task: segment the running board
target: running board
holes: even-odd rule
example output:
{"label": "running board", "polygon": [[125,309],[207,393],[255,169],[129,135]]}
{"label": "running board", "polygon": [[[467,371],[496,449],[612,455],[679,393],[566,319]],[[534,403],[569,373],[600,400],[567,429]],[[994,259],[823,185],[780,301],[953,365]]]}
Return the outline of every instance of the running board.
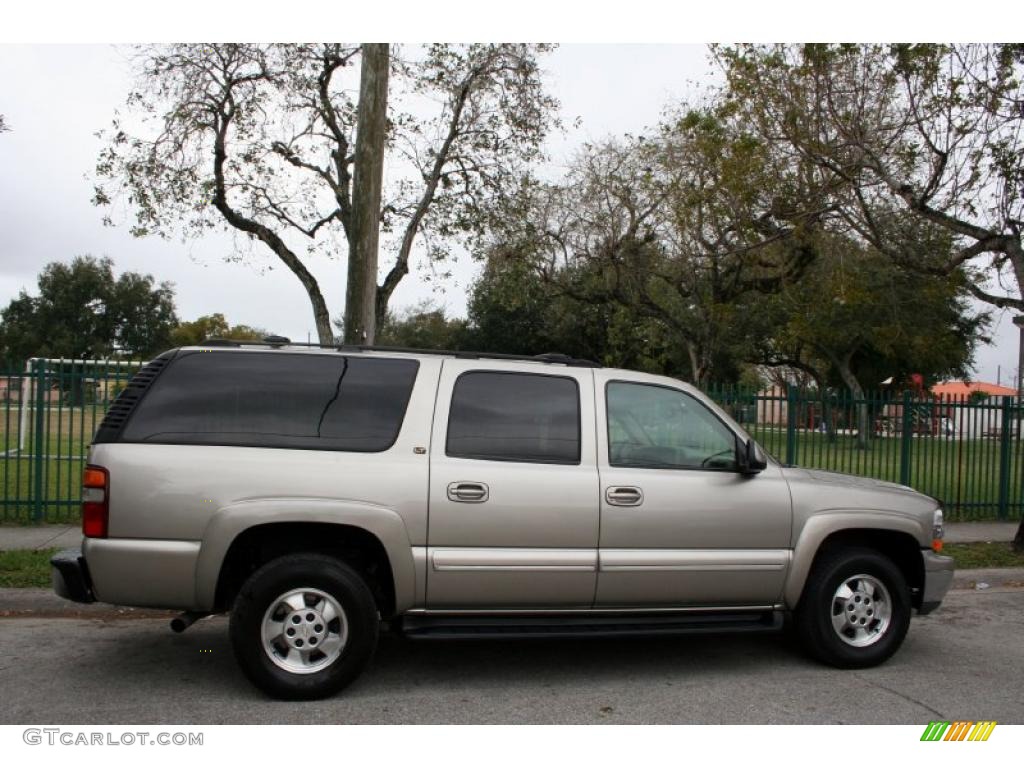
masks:
{"label": "running board", "polygon": [[411,639],[481,639],[569,638],[627,636],[633,637],[688,634],[779,631],[783,624],[782,611],[763,611],[759,612],[705,613],[666,615],[647,614],[622,616],[567,616],[509,616],[405,615],[402,620],[402,632]]}

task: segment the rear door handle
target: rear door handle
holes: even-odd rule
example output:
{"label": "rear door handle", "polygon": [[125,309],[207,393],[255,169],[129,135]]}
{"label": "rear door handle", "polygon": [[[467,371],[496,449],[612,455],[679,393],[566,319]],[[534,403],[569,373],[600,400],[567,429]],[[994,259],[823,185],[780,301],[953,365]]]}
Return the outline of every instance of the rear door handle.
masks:
{"label": "rear door handle", "polygon": [[476,482],[464,482],[463,481],[450,483],[447,487],[447,495],[450,500],[455,502],[476,503],[486,502],[489,497],[489,490],[487,484]]}
{"label": "rear door handle", "polygon": [[606,489],[605,497],[607,502],[611,505],[618,506],[638,506],[642,504],[643,500],[643,494],[640,488],[632,486],[611,486]]}

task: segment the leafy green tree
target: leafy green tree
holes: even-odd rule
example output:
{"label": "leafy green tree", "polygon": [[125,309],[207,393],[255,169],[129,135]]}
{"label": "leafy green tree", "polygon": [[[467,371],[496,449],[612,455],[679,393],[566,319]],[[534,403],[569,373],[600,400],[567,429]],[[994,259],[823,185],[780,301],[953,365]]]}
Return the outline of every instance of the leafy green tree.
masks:
{"label": "leafy green tree", "polygon": [[472,347],[485,350],[530,355],[554,352],[596,361],[606,365],[676,375],[685,370],[685,355],[670,330],[657,320],[639,314],[623,304],[577,299],[577,295],[590,296],[602,278],[600,272],[587,264],[578,265],[571,275],[561,275],[558,281],[547,280],[536,272],[530,262],[509,246],[491,251],[481,276],[472,286],[468,307]]}
{"label": "leafy green tree", "polygon": [[110,258],[97,259],[91,256],[79,256],[69,264],[54,262],[44,268],[38,277],[38,297],[23,291],[0,313],[0,354],[10,360],[23,360],[29,357],[99,358],[111,356],[148,357],[170,346],[170,334],[176,323],[173,285],[168,282],[156,284],[152,276],[129,272],[115,278]]}
{"label": "leafy green tree", "polygon": [[230,325],[223,314],[219,313],[202,316],[193,321],[185,321],[178,324],[170,333],[170,341],[172,346],[183,346],[196,345],[209,338],[223,338],[241,340],[261,340],[270,335],[267,331],[245,325]]}
{"label": "leafy green tree", "polygon": [[603,359],[606,345],[605,326],[615,308],[611,306],[581,304],[559,292],[556,287],[543,281],[531,268],[529,264],[507,249],[491,252],[480,277],[471,288],[468,305],[472,343],[480,349],[511,354],[533,355],[554,352],[598,360]]}
{"label": "leafy green tree", "polygon": [[428,300],[398,313],[389,311],[382,325],[378,330],[377,342],[382,345],[414,348],[460,350],[469,348],[469,329],[467,320],[459,318],[448,318],[444,310]]}
{"label": "leafy green tree", "polygon": [[[903,268],[873,248],[833,235],[824,242],[820,256],[800,280],[752,304],[747,311],[759,314],[769,323],[762,341],[761,362],[777,365],[790,365],[811,373],[821,386],[837,384],[847,389],[855,400],[865,401],[865,389],[889,377],[903,382],[913,373],[923,374],[928,381],[967,374],[971,366],[974,352],[989,322],[989,314],[972,311],[966,277],[961,270],[949,276],[927,275]],[[866,448],[872,430],[866,402],[858,408],[858,444]]]}

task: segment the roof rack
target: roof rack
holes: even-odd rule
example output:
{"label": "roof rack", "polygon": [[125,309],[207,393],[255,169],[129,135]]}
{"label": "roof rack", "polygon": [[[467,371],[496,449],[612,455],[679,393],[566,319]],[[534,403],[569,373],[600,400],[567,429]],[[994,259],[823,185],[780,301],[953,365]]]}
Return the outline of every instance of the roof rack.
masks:
{"label": "roof rack", "polygon": [[560,353],[547,353],[536,355],[526,355],[456,350],[426,349],[410,347],[392,346],[340,344],[329,344],[294,342],[283,336],[268,336],[261,341],[241,339],[207,338],[202,341],[198,346],[217,347],[267,346],[272,348],[293,347],[331,349],[341,352],[351,353],[372,352],[384,352],[449,356],[459,359],[483,359],[525,361],[559,364],[574,367],[600,368],[602,364],[586,359],[576,358]]}

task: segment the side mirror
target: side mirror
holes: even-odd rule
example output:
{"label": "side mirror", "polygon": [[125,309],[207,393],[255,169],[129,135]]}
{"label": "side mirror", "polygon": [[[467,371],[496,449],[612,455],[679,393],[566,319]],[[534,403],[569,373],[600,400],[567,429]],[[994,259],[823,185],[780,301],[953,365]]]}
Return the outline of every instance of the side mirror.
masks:
{"label": "side mirror", "polygon": [[736,440],[736,461],[738,470],[741,474],[750,475],[756,474],[763,470],[767,467],[767,458],[755,441],[751,440],[744,442],[737,435]]}

